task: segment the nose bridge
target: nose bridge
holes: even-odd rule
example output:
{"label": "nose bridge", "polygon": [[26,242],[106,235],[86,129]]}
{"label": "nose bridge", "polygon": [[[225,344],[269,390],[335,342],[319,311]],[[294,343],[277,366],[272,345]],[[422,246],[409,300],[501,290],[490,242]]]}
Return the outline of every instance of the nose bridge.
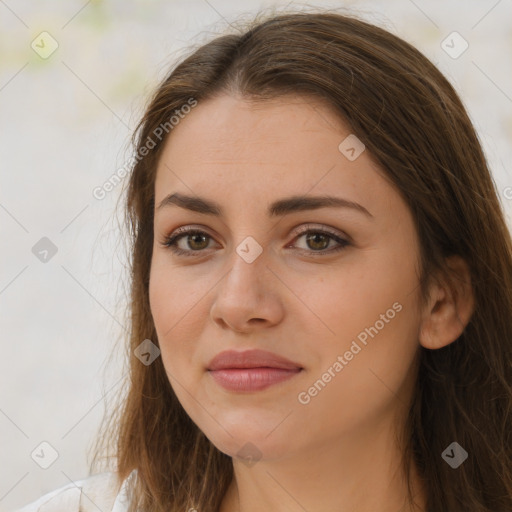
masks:
{"label": "nose bridge", "polygon": [[251,320],[258,319],[257,325],[277,324],[283,313],[281,302],[277,296],[275,287],[273,283],[274,276],[267,268],[269,254],[253,237],[246,237],[235,246],[229,258],[229,269],[219,286],[211,310],[212,319],[241,333],[252,324]]}
{"label": "nose bridge", "polygon": [[[251,193],[243,193],[237,197],[229,204],[227,214],[232,220],[228,228],[232,244],[228,245],[231,249],[227,259],[230,270],[225,279],[234,293],[243,292],[246,300],[250,294],[265,293],[264,287],[272,285],[271,281],[272,275],[266,267],[270,262],[271,253],[269,244],[274,231],[271,224],[267,223],[264,194],[261,190],[251,190]],[[237,291],[238,284],[242,289]],[[240,184],[243,190],[244,185]]]}
{"label": "nose bridge", "polygon": [[230,271],[226,277],[230,288],[234,286],[235,291],[239,285],[243,293],[247,294],[255,293],[257,294],[262,292],[261,287],[265,285],[266,266],[268,262],[268,252],[253,236],[247,236],[239,243],[234,248],[233,252],[230,256]]}
{"label": "nose bridge", "polygon": [[[231,205],[231,211],[234,221],[229,229],[233,242],[233,253],[229,255],[229,263],[232,268],[232,274],[248,274],[246,278],[251,275],[264,272],[265,266],[268,261],[269,252],[267,248],[271,233],[270,228],[266,225],[264,217],[265,213],[262,207],[263,202],[262,197],[258,202],[255,191],[250,195],[251,199],[243,203],[241,197],[237,198]],[[262,220],[255,222],[259,218]]]}

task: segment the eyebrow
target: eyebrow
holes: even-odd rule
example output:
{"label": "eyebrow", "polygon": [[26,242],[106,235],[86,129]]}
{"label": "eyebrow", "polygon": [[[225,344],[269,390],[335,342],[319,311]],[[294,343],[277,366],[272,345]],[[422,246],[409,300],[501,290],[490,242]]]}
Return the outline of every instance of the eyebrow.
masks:
{"label": "eyebrow", "polygon": [[[358,203],[342,198],[328,195],[318,196],[293,196],[275,201],[269,206],[268,213],[270,217],[282,216],[296,212],[308,210],[313,210],[328,207],[350,208],[362,213],[369,217],[373,218],[373,215],[364,207]],[[158,211],[162,209],[173,205],[203,214],[218,216],[223,216],[223,210],[219,203],[196,196],[189,196],[178,193],[173,193],[166,196],[158,205],[156,209]]]}

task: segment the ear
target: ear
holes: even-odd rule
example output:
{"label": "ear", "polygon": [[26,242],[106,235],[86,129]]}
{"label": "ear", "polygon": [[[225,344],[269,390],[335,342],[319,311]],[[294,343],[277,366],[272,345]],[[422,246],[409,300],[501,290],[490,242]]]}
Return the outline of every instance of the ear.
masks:
{"label": "ear", "polygon": [[419,336],[420,345],[429,349],[438,349],[448,345],[459,337],[468,323],[474,310],[474,295],[471,283],[471,277],[468,265],[460,256],[451,256],[445,260],[450,273],[450,279],[444,279],[441,283],[437,282],[432,283],[429,292],[429,299],[423,307]]}

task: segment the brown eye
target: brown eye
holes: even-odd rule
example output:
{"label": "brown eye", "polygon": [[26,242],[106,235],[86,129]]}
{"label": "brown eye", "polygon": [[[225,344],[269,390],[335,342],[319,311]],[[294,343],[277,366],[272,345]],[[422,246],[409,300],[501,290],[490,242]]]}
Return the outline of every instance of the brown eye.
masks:
{"label": "brown eye", "polygon": [[306,242],[309,248],[316,250],[325,250],[329,245],[329,243],[332,238],[322,233],[308,233],[306,237]]}
{"label": "brown eye", "polygon": [[[350,242],[340,237],[339,234],[322,229],[313,229],[311,227],[298,234],[293,245],[299,248],[303,252],[307,253],[314,256],[320,256],[330,254],[342,250],[351,244]],[[303,238],[302,247],[296,242]],[[330,247],[332,241],[336,245],[338,246]]]}
{"label": "brown eye", "polygon": [[190,229],[186,229],[165,238],[162,244],[163,246],[167,247],[178,255],[193,256],[199,255],[203,250],[207,248],[212,237],[203,231]]}
{"label": "brown eye", "polygon": [[200,250],[206,248],[208,245],[208,236],[203,234],[188,234],[190,235],[186,235],[186,239],[188,239],[188,246],[193,250]]}

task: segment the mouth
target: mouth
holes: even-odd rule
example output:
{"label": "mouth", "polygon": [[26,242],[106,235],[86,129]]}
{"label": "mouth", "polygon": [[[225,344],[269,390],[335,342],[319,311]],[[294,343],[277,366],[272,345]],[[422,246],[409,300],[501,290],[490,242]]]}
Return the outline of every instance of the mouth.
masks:
{"label": "mouth", "polygon": [[226,351],[219,354],[209,363],[207,370],[214,380],[218,384],[228,391],[243,392],[259,391],[292,378],[304,370],[301,365],[273,353],[261,350],[249,350],[244,352]]}

